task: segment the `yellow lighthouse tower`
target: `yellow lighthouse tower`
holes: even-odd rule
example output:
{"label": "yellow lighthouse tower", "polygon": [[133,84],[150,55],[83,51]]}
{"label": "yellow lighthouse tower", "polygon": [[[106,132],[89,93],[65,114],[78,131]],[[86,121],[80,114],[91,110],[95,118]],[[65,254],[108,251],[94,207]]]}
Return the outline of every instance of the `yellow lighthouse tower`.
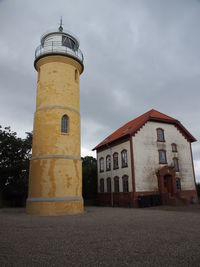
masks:
{"label": "yellow lighthouse tower", "polygon": [[36,48],[34,66],[38,73],[37,89],[36,108],[34,119],[32,157],[30,162],[29,191],[27,202],[27,212],[33,214],[50,215],[73,214],[83,212],[82,185],[82,164],[80,154],[80,123],[79,100],[79,77],[84,68],[83,61],[83,55],[79,47],[79,41],[74,35],[63,30],[62,20],[59,29],[45,34],[41,38],[41,45]]}

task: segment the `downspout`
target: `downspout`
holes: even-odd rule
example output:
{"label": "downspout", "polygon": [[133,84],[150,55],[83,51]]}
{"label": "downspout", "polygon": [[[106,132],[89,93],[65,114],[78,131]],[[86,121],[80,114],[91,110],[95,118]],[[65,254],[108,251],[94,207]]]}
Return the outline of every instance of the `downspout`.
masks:
{"label": "downspout", "polygon": [[111,159],[110,163],[111,167],[111,203],[111,207],[113,207],[113,191],[112,182],[114,177],[112,177],[113,175],[112,168],[112,164],[111,164],[112,160],[112,147],[107,144],[105,145],[110,149]]}
{"label": "downspout", "polygon": [[132,177],[132,181],[133,197],[133,201],[135,198],[135,176],[134,165],[134,161],[133,146],[132,136],[130,133],[130,143],[131,159],[131,165]]}

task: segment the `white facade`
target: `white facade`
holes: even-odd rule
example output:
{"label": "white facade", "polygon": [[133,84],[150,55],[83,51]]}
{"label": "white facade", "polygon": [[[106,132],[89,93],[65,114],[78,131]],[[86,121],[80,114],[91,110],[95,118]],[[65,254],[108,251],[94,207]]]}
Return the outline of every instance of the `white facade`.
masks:
{"label": "white facade", "polygon": [[[173,158],[177,156],[179,163],[179,170],[181,171],[176,173],[176,177],[180,178],[181,182],[181,186],[182,190],[195,190],[194,176],[190,148],[190,144],[182,134],[175,126],[171,124],[154,122],[148,121],[139,131],[136,135],[132,137],[133,141],[135,181],[136,192],[147,191],[158,191],[158,182],[156,174],[156,171],[161,168],[167,164],[159,164],[159,157],[158,150],[162,149],[166,151],[167,163],[168,166],[173,166]],[[165,142],[157,142],[157,128],[161,128],[164,130]],[[175,143],[177,146],[177,152],[172,152],[172,143]]]}
{"label": "white facade", "polygon": [[[190,146],[190,143],[177,128],[175,125],[167,123],[147,121],[139,131],[132,137],[133,149],[134,175],[135,179],[135,192],[158,192],[158,179],[156,173],[161,168],[166,165],[173,166],[173,158],[178,158],[179,166],[179,172],[176,172],[176,177],[181,179],[181,190],[195,190],[194,174],[193,169]],[[104,191],[107,192],[107,187],[106,180],[109,176],[111,178],[112,192],[114,192],[114,177],[118,175],[120,184],[120,192],[123,192],[122,179],[123,175],[127,175],[129,180],[129,192],[133,192],[132,181],[131,152],[131,145],[130,141],[127,141],[99,152],[97,150],[98,178],[98,192],[100,192],[100,179],[104,178]],[[121,165],[121,151],[125,149],[127,150],[128,163],[128,167],[122,168]],[[159,155],[158,151],[161,149],[166,151],[167,164],[159,164]],[[165,142],[157,142],[157,128],[161,128],[164,130]],[[113,153],[118,152],[119,168],[115,170],[113,168]],[[111,154],[111,170],[106,172],[106,156]],[[100,172],[99,158],[104,158],[104,171]],[[177,144],[177,152],[172,152],[172,143]]]}

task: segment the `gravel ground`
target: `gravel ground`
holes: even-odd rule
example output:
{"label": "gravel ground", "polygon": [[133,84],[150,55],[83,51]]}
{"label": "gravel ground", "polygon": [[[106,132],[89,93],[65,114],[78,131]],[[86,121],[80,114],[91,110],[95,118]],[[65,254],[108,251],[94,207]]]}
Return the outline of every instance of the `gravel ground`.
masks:
{"label": "gravel ground", "polygon": [[27,215],[24,209],[0,209],[0,266],[65,266],[177,266],[200,266],[200,206],[176,207],[162,207],[138,209],[91,207],[86,207],[84,215],[77,215],[53,217],[44,217]]}

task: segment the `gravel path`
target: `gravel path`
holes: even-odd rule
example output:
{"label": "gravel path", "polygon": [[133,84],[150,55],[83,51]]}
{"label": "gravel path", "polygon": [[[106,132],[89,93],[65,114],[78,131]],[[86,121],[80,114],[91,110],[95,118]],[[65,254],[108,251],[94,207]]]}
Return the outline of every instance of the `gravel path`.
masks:
{"label": "gravel path", "polygon": [[84,215],[77,215],[54,217],[44,217],[27,215],[24,209],[0,209],[0,266],[59,266],[124,266],[200,266],[200,210],[199,206],[171,208],[173,207],[161,207],[141,209],[90,207],[86,207]]}

